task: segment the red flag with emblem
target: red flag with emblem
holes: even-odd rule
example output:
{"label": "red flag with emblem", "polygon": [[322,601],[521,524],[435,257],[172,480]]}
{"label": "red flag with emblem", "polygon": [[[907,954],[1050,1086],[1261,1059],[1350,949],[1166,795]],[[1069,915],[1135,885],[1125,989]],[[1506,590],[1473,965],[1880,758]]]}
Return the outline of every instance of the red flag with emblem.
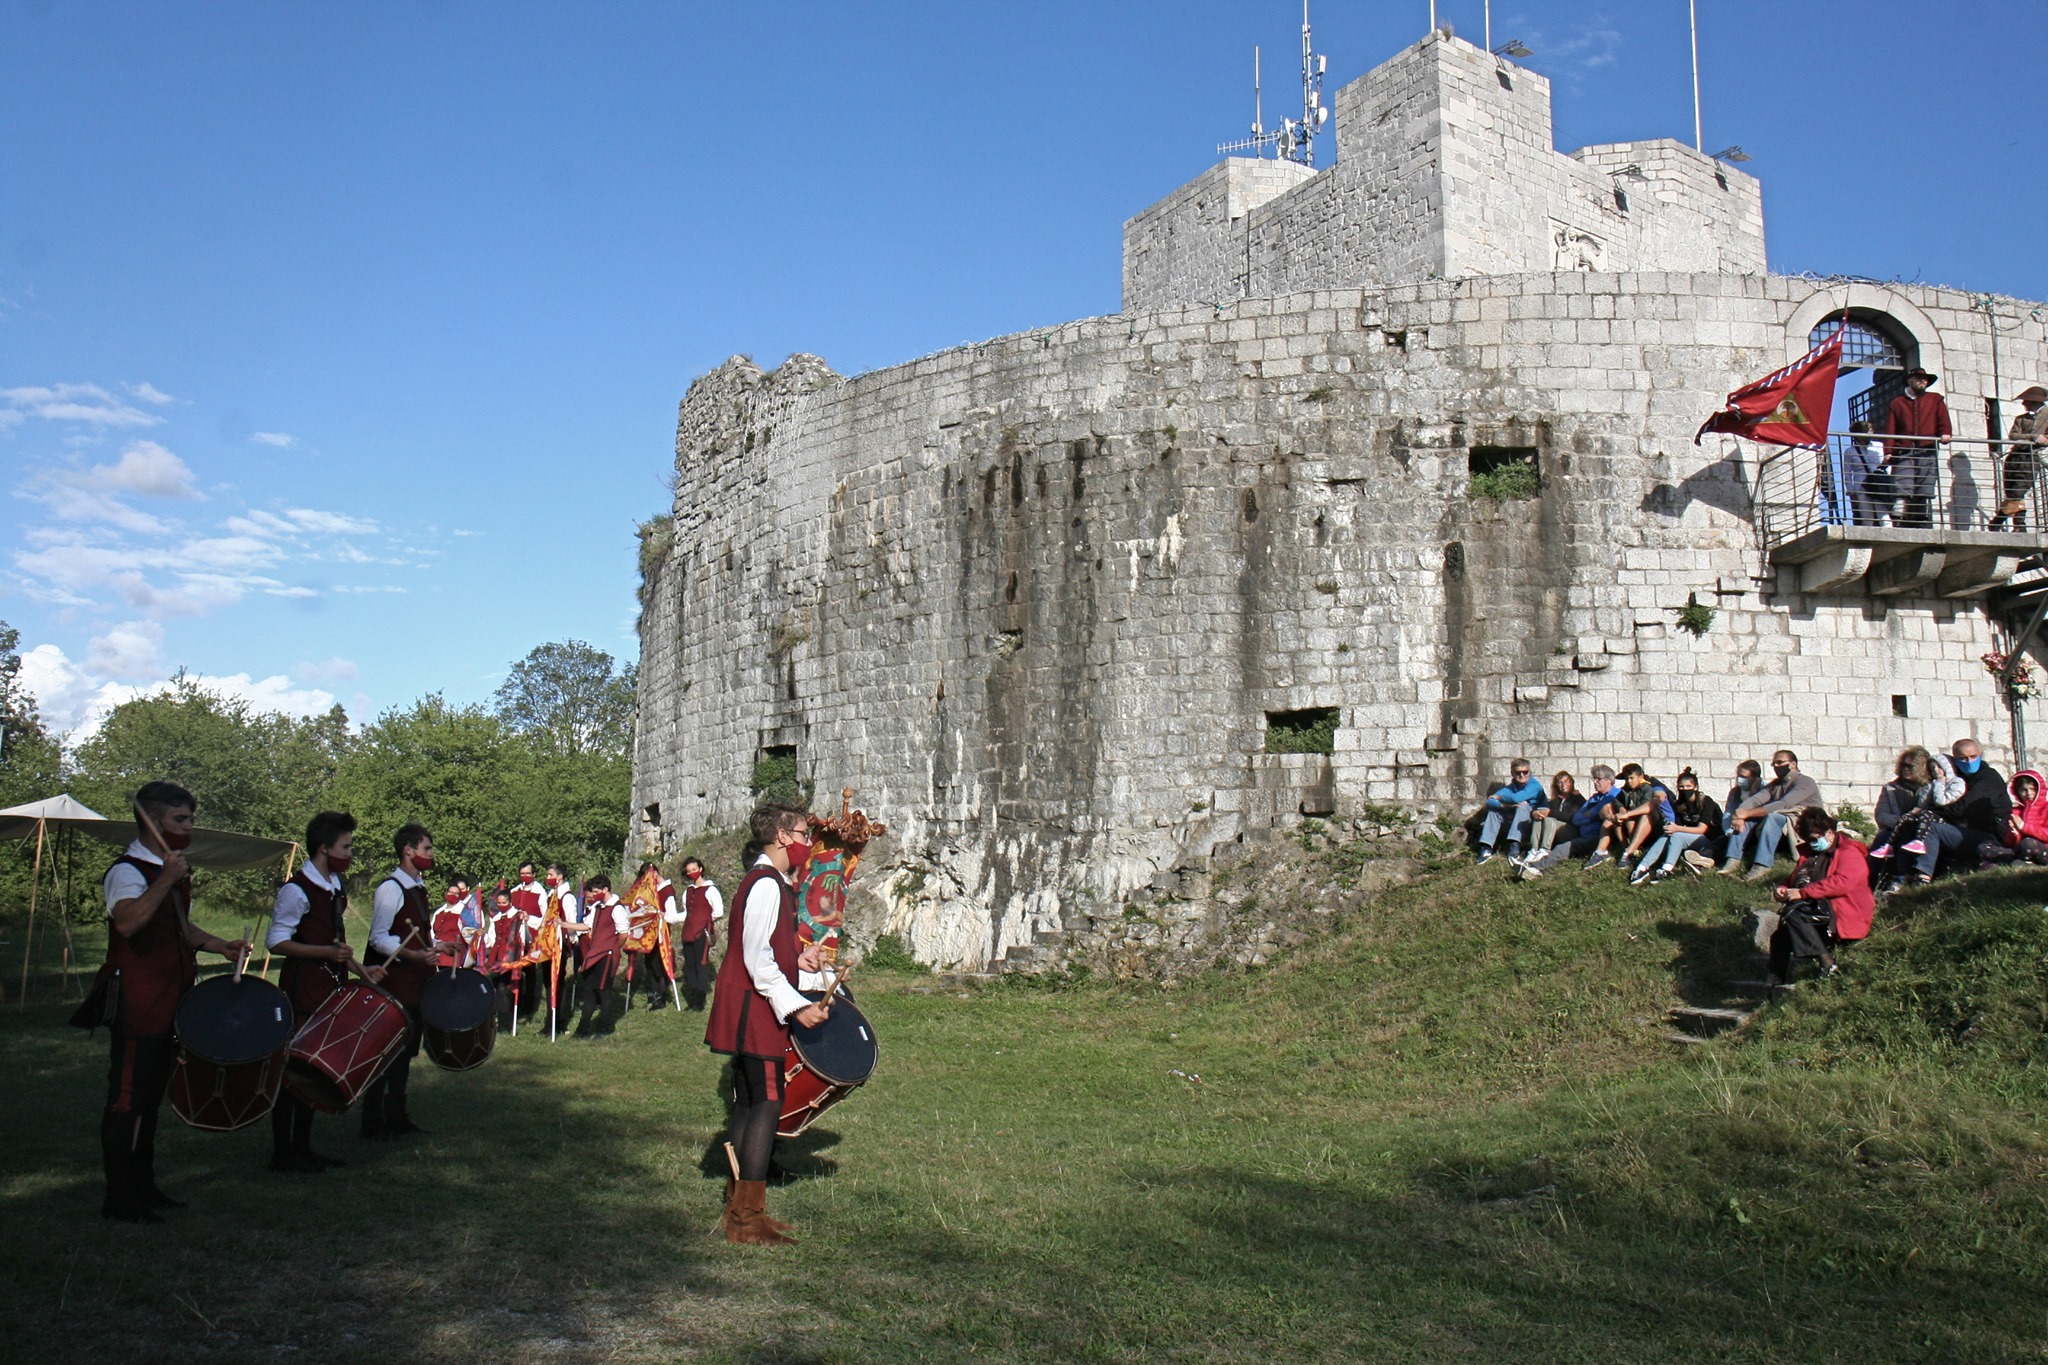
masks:
{"label": "red flag with emblem", "polygon": [[1695,435],[1696,445],[1709,430],[1731,434],[1759,442],[1792,446],[1824,446],[1840,367],[1845,330],[1838,327],[1830,338],[1792,364],[1729,395],[1724,409],[1708,418]]}

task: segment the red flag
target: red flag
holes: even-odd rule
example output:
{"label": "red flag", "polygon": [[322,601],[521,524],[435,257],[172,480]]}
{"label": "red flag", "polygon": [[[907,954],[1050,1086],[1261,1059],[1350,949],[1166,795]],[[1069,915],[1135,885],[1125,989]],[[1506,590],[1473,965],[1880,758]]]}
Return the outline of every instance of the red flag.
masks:
{"label": "red flag", "polygon": [[1726,408],[1707,419],[1695,436],[1696,445],[1707,431],[1729,433],[1759,442],[1793,446],[1825,446],[1835,389],[1839,373],[1845,329],[1838,327],[1830,338],[1792,364],[1729,395]]}

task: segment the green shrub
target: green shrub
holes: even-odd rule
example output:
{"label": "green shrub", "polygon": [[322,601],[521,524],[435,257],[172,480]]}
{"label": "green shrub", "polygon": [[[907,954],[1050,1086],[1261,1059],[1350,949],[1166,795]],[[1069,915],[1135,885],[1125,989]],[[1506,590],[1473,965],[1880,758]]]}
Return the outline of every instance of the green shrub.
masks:
{"label": "green shrub", "polygon": [[891,971],[925,971],[924,965],[916,960],[898,935],[884,934],[879,936],[861,959],[861,965],[868,969]]}
{"label": "green shrub", "polygon": [[1265,752],[1276,754],[1330,754],[1334,752],[1334,737],[1340,718],[1336,708],[1269,714],[1265,738]]}
{"label": "green shrub", "polygon": [[1531,499],[1540,493],[1540,479],[1538,469],[1533,463],[1517,462],[1507,464],[1470,476],[1470,493],[1473,498],[1498,501]]}

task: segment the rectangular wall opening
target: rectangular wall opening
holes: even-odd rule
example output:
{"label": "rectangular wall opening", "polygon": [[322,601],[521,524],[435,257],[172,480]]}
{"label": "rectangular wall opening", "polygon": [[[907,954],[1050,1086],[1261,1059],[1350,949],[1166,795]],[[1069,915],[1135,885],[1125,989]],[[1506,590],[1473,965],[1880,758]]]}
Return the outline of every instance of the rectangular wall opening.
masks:
{"label": "rectangular wall opening", "polygon": [[1334,750],[1334,735],[1340,723],[1340,710],[1336,708],[1311,708],[1302,710],[1266,712],[1265,753],[1284,753],[1332,754]]}
{"label": "rectangular wall opening", "polygon": [[1537,497],[1541,487],[1538,448],[1524,446],[1472,446],[1468,455],[1471,497],[1498,500],[1516,500]]}

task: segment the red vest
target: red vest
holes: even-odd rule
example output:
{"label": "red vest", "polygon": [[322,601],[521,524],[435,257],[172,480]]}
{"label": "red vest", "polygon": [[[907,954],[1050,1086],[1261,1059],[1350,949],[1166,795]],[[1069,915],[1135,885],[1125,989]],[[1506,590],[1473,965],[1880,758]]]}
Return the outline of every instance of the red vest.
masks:
{"label": "red vest", "polygon": [[[121,978],[121,1027],[128,1036],[168,1035],[174,1031],[176,1009],[182,997],[196,979],[196,955],[182,933],[190,908],[191,887],[189,876],[175,885],[148,920],[131,935],[122,936],[109,916],[109,944],[102,972],[119,971]],[[151,881],[162,867],[124,854],[114,865],[127,864]]]}
{"label": "red vest", "polygon": [[513,908],[523,913],[537,916],[541,914],[543,907],[543,891],[538,887],[522,883],[514,886],[510,893],[510,901]]}
{"label": "red vest", "polygon": [[[408,887],[401,885],[403,902],[392,923],[390,931],[405,948],[426,949],[431,947],[430,914],[425,889],[420,884]],[[432,966],[394,959],[389,964],[381,986],[409,1010],[416,1010],[425,983],[432,970]],[[373,965],[387,962],[384,955],[372,949],[365,960]],[[386,881],[397,883],[395,876]]]}
{"label": "red vest", "polygon": [[591,928],[582,938],[579,956],[580,969],[587,971],[617,956],[620,946],[620,935],[614,921],[616,903],[592,905],[586,898],[584,913],[590,917]]}
{"label": "red vest", "polygon": [[[301,867],[288,884],[298,886],[308,899],[308,908],[291,935],[292,942],[318,946],[346,943],[345,915],[346,891],[332,892],[312,881]],[[290,997],[301,1022],[310,1016],[346,980],[343,968],[331,963],[288,957],[284,959],[279,982]]]}
{"label": "red vest", "polygon": [[762,866],[749,871],[736,890],[730,911],[729,948],[717,974],[705,1041],[714,1052],[781,1059],[789,1049],[789,1029],[755,988],[740,949],[744,939],[748,896],[756,883],[764,878],[774,881],[780,893],[776,922],[769,937],[773,960],[793,988],[797,981],[796,904],[794,889],[770,867]]}
{"label": "red vest", "polygon": [[[431,926],[431,937],[436,942],[463,941],[462,913],[463,909],[461,903],[451,906],[444,902],[444,906],[433,914]],[[446,968],[462,965],[457,955],[444,953],[437,958],[441,967]]]}
{"label": "red vest", "polygon": [[681,937],[686,942],[696,941],[712,930],[713,925],[710,903],[706,888],[692,885],[685,889],[685,914],[681,929]]}

